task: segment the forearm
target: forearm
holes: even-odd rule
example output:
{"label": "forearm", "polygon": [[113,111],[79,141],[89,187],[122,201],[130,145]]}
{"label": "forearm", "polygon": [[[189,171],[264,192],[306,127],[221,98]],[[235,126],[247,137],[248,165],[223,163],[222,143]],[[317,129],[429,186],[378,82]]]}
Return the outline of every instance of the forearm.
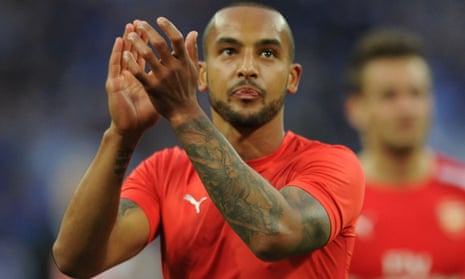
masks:
{"label": "forearm", "polygon": [[103,261],[109,238],[117,216],[121,186],[123,179],[135,145],[134,141],[126,141],[121,137],[110,130],[106,130],[98,151],[94,159],[77,188],[64,215],[58,236],[55,242],[53,252],[58,265],[67,265],[71,262],[78,262],[84,266],[100,265],[99,260]]}
{"label": "forearm", "polygon": [[184,147],[211,198],[221,213],[234,230],[252,249],[261,241],[269,241],[265,238],[278,238],[283,231],[282,220],[290,220],[291,209],[284,197],[265,179],[245,163],[226,139],[213,125],[205,115],[201,115],[195,119],[185,122],[175,128],[176,133]]}

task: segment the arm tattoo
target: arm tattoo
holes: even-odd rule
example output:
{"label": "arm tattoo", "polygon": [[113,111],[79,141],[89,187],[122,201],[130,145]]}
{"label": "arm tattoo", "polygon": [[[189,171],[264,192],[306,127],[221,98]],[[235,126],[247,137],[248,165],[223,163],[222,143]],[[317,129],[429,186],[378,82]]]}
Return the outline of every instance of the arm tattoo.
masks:
{"label": "arm tattoo", "polygon": [[131,209],[138,208],[138,205],[132,201],[128,199],[121,199],[120,201],[118,214],[118,218],[120,218],[126,216],[127,214]]}
{"label": "arm tattoo", "polygon": [[118,150],[117,158],[115,159],[113,172],[121,179],[123,178],[130,161],[133,150],[131,149],[120,149],[122,150]]}
{"label": "arm tattoo", "polygon": [[302,228],[302,238],[301,240],[294,249],[293,253],[298,254],[305,253],[319,248],[325,245],[329,239],[330,233],[330,227],[329,218],[326,211],[320,203],[312,196],[300,188],[294,187],[285,187],[280,191],[292,207],[296,209],[300,213]]}
{"label": "arm tattoo", "polygon": [[259,233],[271,235],[278,233],[278,223],[283,211],[274,194],[267,189],[267,181],[245,164],[233,148],[220,132],[214,128],[207,116],[202,116],[175,128],[176,132],[212,200],[221,213],[234,230],[246,243],[250,244],[250,237]]}

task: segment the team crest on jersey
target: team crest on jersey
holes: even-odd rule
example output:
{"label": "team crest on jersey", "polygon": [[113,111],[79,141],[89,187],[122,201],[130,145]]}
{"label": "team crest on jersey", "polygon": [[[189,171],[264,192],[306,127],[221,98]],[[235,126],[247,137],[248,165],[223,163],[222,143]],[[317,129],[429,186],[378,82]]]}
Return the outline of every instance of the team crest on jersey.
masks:
{"label": "team crest on jersey", "polygon": [[465,202],[453,197],[449,197],[451,198],[446,198],[439,202],[436,209],[439,224],[445,233],[452,237],[465,237]]}

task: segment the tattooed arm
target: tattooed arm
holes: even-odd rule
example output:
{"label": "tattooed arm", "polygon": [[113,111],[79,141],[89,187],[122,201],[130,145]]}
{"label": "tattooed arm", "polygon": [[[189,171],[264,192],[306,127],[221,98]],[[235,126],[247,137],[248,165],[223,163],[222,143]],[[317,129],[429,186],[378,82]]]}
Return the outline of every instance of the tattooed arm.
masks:
{"label": "tattooed arm", "polygon": [[[300,188],[288,186],[280,192],[244,162],[225,138],[210,122],[198,103],[196,93],[196,88],[198,79],[197,32],[189,32],[185,40],[179,30],[167,18],[157,18],[157,24],[167,36],[172,46],[172,51],[158,31],[145,22],[139,22],[136,27],[144,36],[133,34],[129,38],[133,47],[147,62],[152,71],[147,73],[144,68],[138,66],[135,59],[128,59],[128,69],[144,86],[156,109],[170,122],[213,201],[225,219],[233,229],[258,257],[267,260],[274,260],[312,251],[324,245],[328,241],[330,228],[329,219],[320,203]],[[141,39],[147,38],[159,56]]]}
{"label": "tattooed arm", "polygon": [[290,186],[283,188],[281,192],[277,190],[243,161],[224,137],[213,125],[205,115],[201,115],[193,120],[187,121],[175,127],[175,131],[186,151],[215,205],[233,229],[257,256],[265,260],[276,260],[299,254],[310,252],[326,244],[329,237],[330,229],[329,220],[326,212],[319,202],[306,192],[299,188]]}

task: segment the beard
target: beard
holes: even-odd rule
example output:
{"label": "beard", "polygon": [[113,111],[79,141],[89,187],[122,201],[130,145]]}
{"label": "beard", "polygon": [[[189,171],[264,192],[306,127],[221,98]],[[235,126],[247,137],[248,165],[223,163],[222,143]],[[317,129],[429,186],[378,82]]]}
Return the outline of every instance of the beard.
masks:
{"label": "beard", "polygon": [[420,148],[421,148],[425,145],[426,135],[417,135],[417,137],[402,140],[388,139],[385,138],[382,144],[384,150],[398,157],[406,157],[415,152]]}
{"label": "beard", "polygon": [[[231,106],[226,102],[218,100],[209,93],[209,101],[214,111],[220,115],[224,120],[228,122],[233,126],[237,128],[257,128],[267,123],[273,119],[277,115],[284,105],[285,94],[281,95],[279,99],[274,100],[257,111],[252,113],[246,113],[241,111],[237,111],[233,110]],[[247,101],[244,99],[244,105],[247,105]]]}
{"label": "beard", "polygon": [[382,141],[382,145],[386,151],[397,156],[407,156],[422,147],[426,144],[427,137],[429,130],[429,125],[425,124],[415,128],[414,130],[407,134],[399,132],[395,130],[391,130],[390,135],[384,134]]}
{"label": "beard", "polygon": [[399,144],[385,143],[384,145],[384,149],[388,151],[390,154],[394,154],[397,157],[403,157],[407,156],[411,154],[415,151],[416,147],[414,144],[405,144],[401,145]]}

